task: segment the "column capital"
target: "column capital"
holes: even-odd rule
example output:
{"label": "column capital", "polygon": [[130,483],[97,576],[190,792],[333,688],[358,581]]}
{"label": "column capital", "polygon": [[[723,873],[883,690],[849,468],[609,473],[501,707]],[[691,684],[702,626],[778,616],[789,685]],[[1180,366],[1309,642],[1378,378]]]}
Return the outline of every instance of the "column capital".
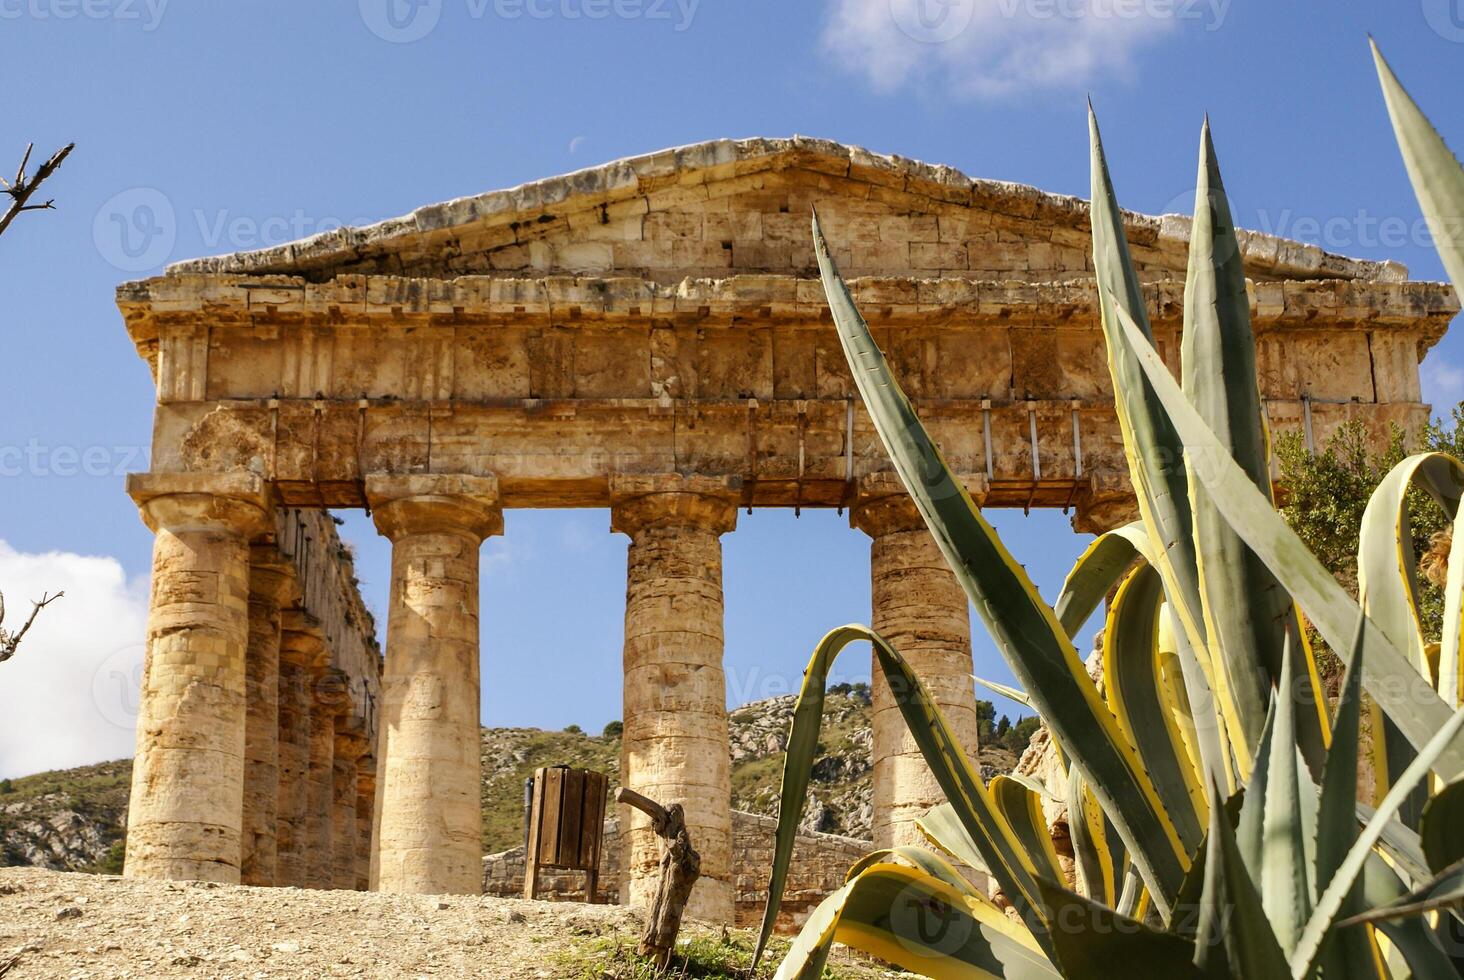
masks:
{"label": "column capital", "polygon": [[282,555],[275,544],[257,543],[250,547],[250,587],[251,597],[257,597],[284,607],[293,605],[300,599],[295,565]]}
{"label": "column capital", "polygon": [[139,507],[143,519],[151,531],[228,530],[246,537],[258,536],[273,526],[273,503],[269,485],[255,473],[148,473],[127,474],[126,490]]}
{"label": "column capital", "polygon": [[316,618],[302,609],[294,608],[281,611],[281,661],[314,671],[322,670],[329,665],[329,655],[322,627]]}
{"label": "column capital", "polygon": [[364,720],[361,716],[347,713],[337,716],[335,726],[335,750],[336,758],[354,765],[368,753],[370,743]]}
{"label": "column capital", "polygon": [[327,666],[314,677],[311,686],[312,703],[327,715],[335,719],[334,726],[339,729],[342,717],[349,717],[353,708],[348,675],[341,669]]}
{"label": "column capital", "polygon": [[721,534],[735,530],[738,506],[742,497],[742,482],[740,478],[717,478],[669,474],[665,475],[615,475],[610,478],[611,531],[632,535],[643,529],[654,527],[691,527],[704,528]]}
{"label": "column capital", "polygon": [[[887,534],[923,530],[927,526],[897,473],[885,471],[868,475],[858,481],[849,514],[850,526],[876,538]],[[978,506],[984,501],[988,491],[988,484],[984,475],[968,475],[958,477]]]}
{"label": "column capital", "polygon": [[481,539],[502,534],[504,521],[497,477],[460,474],[374,474],[366,477],[365,490],[378,531],[393,541],[405,535],[428,533],[465,533]]}

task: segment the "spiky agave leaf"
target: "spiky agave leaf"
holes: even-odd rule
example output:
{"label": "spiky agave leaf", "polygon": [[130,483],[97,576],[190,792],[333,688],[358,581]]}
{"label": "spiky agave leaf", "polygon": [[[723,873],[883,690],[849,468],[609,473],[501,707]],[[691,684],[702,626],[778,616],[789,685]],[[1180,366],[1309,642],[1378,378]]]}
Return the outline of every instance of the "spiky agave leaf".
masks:
{"label": "spiky agave leaf", "polygon": [[[1257,378],[1255,346],[1243,261],[1207,118],[1203,127],[1184,305],[1181,368],[1183,391],[1222,445],[1268,501],[1271,497],[1269,438]],[[1210,501],[1208,492],[1186,464],[1205,629],[1213,672],[1242,780],[1249,775],[1252,753],[1259,741],[1271,688],[1280,672],[1281,651],[1292,602],[1265,564],[1255,555]],[[1315,738],[1318,759],[1323,741]],[[1318,720],[1308,726],[1319,733]]]}
{"label": "spiky agave leaf", "polygon": [[815,249],[825,290],[847,361],[869,415],[898,473],[936,541],[1016,677],[1113,820],[1163,911],[1182,878],[1188,857],[1139,758],[1115,724],[1062,625],[947,466],[897,382],[832,261],[816,215],[813,224]]}
{"label": "spiky agave leaf", "polygon": [[982,858],[986,869],[1005,893],[1039,946],[1045,941],[1045,925],[1040,914],[1031,858],[1012,834],[994,801],[923,685],[899,653],[874,631],[856,624],[833,630],[820,641],[809,663],[795,708],[786,750],[768,900],[753,961],[756,967],[772,934],[787,879],[787,873],[811,775],[812,762],[817,753],[828,672],[836,657],[851,643],[868,640],[874,648],[876,664],[894,696],[905,723],[969,839]]}
{"label": "spiky agave leaf", "polygon": [[[1160,359],[1138,329],[1120,310],[1126,337],[1172,419],[1183,434],[1195,463],[1194,471],[1210,491],[1215,504],[1295,598],[1326,641],[1337,651],[1351,650],[1350,641],[1357,622],[1358,607],[1234,463],[1190,405]],[[1386,635],[1364,615],[1362,625],[1367,653],[1365,686],[1418,750],[1429,744],[1439,730],[1450,723],[1453,713]],[[1464,775],[1464,748],[1445,744],[1434,755],[1435,770],[1446,780]]]}
{"label": "spiky agave leaf", "polygon": [[962,891],[919,869],[891,863],[875,863],[862,868],[844,886],[826,898],[810,916],[778,970],[775,980],[820,980],[832,943],[836,941],[933,980],[1058,980],[1061,976],[1029,934],[986,898]]}

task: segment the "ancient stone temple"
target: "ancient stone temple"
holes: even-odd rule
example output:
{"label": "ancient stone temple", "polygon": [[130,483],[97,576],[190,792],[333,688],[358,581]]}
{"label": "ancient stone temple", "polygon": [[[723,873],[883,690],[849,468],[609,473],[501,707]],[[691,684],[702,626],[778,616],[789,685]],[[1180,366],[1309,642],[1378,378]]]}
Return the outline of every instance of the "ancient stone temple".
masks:
{"label": "ancient stone temple", "polygon": [[[1133,513],[1092,287],[1085,203],[817,139],[716,141],[640,157],[258,252],[192,261],[118,291],[128,330],[158,385],[151,471],[128,484],[157,535],[151,638],[128,873],[264,881],[269,845],[268,741],[277,728],[274,881],[298,874],[297,843],[348,827],[351,765],[375,761],[374,887],[397,892],[478,891],[479,544],[502,531],[504,508],[606,508],[608,531],[627,535],[623,780],[661,802],[682,802],[703,863],[692,914],[730,921],[734,890],[723,650],[722,543],[746,508],[842,508],[871,541],[872,621],[909,656],[974,751],[976,732],[967,603],[897,483],[854,390],[817,281],[808,225],[816,205],[838,261],[909,394],[976,499],[989,506],[1069,508],[1080,532],[1112,527]],[[1417,366],[1457,309],[1447,287],[1407,281],[1402,267],[1339,258],[1304,244],[1244,235],[1264,397],[1272,424],[1320,443],[1344,420],[1415,429],[1424,421]],[[340,653],[302,627],[322,614],[290,598],[276,579],[270,516],[367,507],[393,548],[391,603],[376,725],[326,720],[333,692],[314,680]],[[911,840],[911,819],[940,796],[878,684],[874,736],[877,845]],[[1128,229],[1163,355],[1176,361],[1188,227],[1185,218],[1128,216]],[[653,887],[658,844],[641,816],[625,811],[623,896],[643,902]],[[325,858],[309,847],[306,876],[323,880]],[[284,624],[274,659],[275,608]],[[350,686],[370,676],[341,667]]]}

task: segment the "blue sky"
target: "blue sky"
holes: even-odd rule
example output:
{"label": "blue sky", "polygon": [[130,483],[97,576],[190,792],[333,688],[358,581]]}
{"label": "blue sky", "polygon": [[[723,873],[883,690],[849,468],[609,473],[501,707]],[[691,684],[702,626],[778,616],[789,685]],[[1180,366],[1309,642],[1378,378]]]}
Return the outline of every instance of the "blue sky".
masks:
{"label": "blue sky", "polygon": [[[60,210],[25,216],[0,241],[0,328],[7,367],[0,390],[0,580],[13,608],[46,587],[71,592],[45,616],[0,688],[0,776],[130,752],[127,682],[137,668],[151,539],[122,489],[122,472],[145,468],[153,389],[113,306],[113,287],[181,258],[267,245],[637,153],[715,137],[816,135],[1080,196],[1088,189],[1084,95],[1096,101],[1123,204],[1151,213],[1188,208],[1201,115],[1208,110],[1240,223],[1361,257],[1401,259],[1417,278],[1441,278],[1389,131],[1364,39],[1372,31],[1443,131],[1464,140],[1464,3],[1459,0],[802,0],[249,0],[0,0],[0,171],[14,166],[27,140],[43,155],[69,140],[79,147],[47,189]],[[610,534],[605,512],[515,512],[485,552],[483,600],[484,722],[598,728],[618,715],[625,539]],[[726,539],[727,662],[734,701],[790,691],[824,629],[868,616],[868,542],[833,513],[758,512]],[[1049,598],[1083,544],[1060,514],[999,513],[996,522]],[[1464,394],[1464,341],[1452,335],[1425,362],[1427,396],[1442,405]],[[384,610],[388,549],[359,515],[348,515],[370,601]],[[151,249],[127,249],[114,217],[154,203]],[[977,673],[1009,676],[977,627]],[[863,654],[849,654],[848,677],[868,675]]]}

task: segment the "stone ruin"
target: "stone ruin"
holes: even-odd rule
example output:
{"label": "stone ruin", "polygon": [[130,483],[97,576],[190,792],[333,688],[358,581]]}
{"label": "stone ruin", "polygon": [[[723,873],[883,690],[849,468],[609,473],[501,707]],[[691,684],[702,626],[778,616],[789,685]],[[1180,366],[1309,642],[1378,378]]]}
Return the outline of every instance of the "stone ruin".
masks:
{"label": "stone ruin", "polygon": [[[129,478],[128,488],[156,535],[148,653],[127,859],[127,874],[163,878],[368,886],[388,893],[478,893],[479,545],[502,531],[504,508],[605,507],[609,530],[629,536],[624,650],[624,784],[662,802],[681,802],[704,863],[690,913],[732,922],[737,893],[723,667],[722,540],[745,507],[842,508],[871,540],[872,622],[904,652],[930,687],[970,752],[976,751],[967,603],[892,473],[858,399],[816,278],[809,211],[817,206],[837,261],[911,398],[974,498],[989,507],[1063,507],[1079,531],[1106,530],[1134,514],[1101,337],[1084,201],[812,139],[712,141],[426,208],[367,228],[341,230],[251,254],[220,256],[172,266],[165,275],[118,288],[118,305],[158,388],[150,471]],[[1314,445],[1356,419],[1383,440],[1391,425],[1415,432],[1429,416],[1421,401],[1418,364],[1459,308],[1447,286],[1411,281],[1397,264],[1348,259],[1255,232],[1241,235],[1258,344],[1259,379],[1272,429],[1301,432]],[[329,551],[325,508],[367,508],[393,545],[385,666],[378,676],[368,621],[295,600],[286,582],[337,567],[336,588],[314,598],[357,610],[346,564]],[[911,820],[941,796],[905,733],[887,688],[875,683],[873,749],[876,846],[915,838]],[[1161,354],[1177,361],[1189,220],[1125,216]],[[658,850],[645,817],[623,812],[621,898],[640,904],[654,891]],[[306,575],[280,558],[280,514],[314,523]]]}

